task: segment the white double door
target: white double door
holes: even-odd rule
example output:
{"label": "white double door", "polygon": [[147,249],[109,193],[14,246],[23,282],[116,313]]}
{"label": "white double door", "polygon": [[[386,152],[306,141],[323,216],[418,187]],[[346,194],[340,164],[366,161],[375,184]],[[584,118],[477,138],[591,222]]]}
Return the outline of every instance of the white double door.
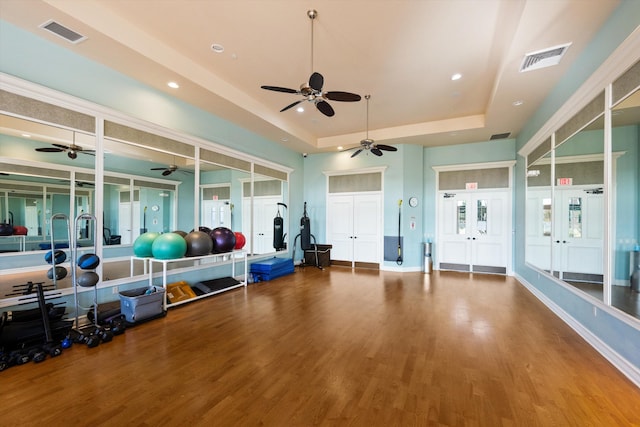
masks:
{"label": "white double door", "polygon": [[360,193],[361,194],[337,195],[329,195],[327,201],[327,235],[328,243],[332,245],[331,254],[332,260],[346,261],[351,262],[353,267],[357,263],[380,263],[380,254],[382,229],[381,193],[372,194]]}
{"label": "white double door", "polygon": [[567,280],[602,282],[603,269],[604,219],[604,197],[600,191],[589,188],[556,188],[555,193],[556,207],[554,218],[554,232],[552,240],[553,270],[559,278]]}
{"label": "white double door", "polygon": [[511,248],[510,241],[511,215],[511,199],[509,190],[494,190],[496,191],[440,192],[438,196],[438,235],[436,245],[436,251],[439,268],[464,271],[506,274],[510,265]]}
{"label": "white double door", "polygon": [[[242,221],[242,231],[248,236],[250,233],[253,254],[258,254],[274,252],[273,242],[274,236],[274,219],[278,211],[278,202],[282,202],[282,196],[257,196],[253,198],[253,205],[251,198],[243,198]],[[253,222],[250,220],[253,215]]]}

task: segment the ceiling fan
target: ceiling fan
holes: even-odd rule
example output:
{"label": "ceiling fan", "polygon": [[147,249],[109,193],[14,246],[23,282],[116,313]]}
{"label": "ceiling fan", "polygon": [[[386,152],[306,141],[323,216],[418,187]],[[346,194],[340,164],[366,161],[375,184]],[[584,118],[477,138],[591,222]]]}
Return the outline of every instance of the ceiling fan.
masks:
{"label": "ceiling fan", "polygon": [[313,103],[320,112],[329,117],[334,116],[335,112],[327,100],[345,102],[356,102],[361,100],[361,96],[353,93],[341,91],[331,91],[323,92],[324,77],[319,73],[313,71],[313,21],[317,16],[317,10],[308,10],[307,14],[311,21],[311,69],[312,73],[307,83],[303,83],[298,90],[276,86],[270,86],[264,85],[260,87],[263,89],[280,92],[302,95],[303,98],[288,105],[279,111],[283,112],[305,101]]}
{"label": "ceiling fan", "polygon": [[345,150],[343,151],[356,150],[351,156],[351,158],[355,157],[363,151],[367,150],[371,151],[374,155],[378,156],[382,156],[384,151],[397,151],[397,148],[392,146],[381,144],[376,144],[374,140],[369,138],[368,131],[369,133],[369,103],[370,95],[364,95],[367,102],[366,129],[366,138],[360,141],[361,146]]}
{"label": "ceiling fan", "polygon": [[35,148],[35,151],[40,152],[46,152],[50,153],[61,152],[67,152],[67,156],[71,159],[76,159],[79,153],[91,155],[95,155],[95,150],[89,150],[85,149],[80,146],[75,144],[75,132],[73,132],[73,140],[72,144],[68,145],[60,144],[52,144],[51,143],[52,147],[43,147]]}
{"label": "ceiling fan", "polygon": [[162,176],[168,176],[172,174],[174,172],[179,170],[181,172],[188,173],[192,173],[194,172],[188,170],[180,169],[177,164],[173,163],[174,164],[169,164],[168,166],[164,167],[151,168],[150,170],[155,171],[161,170],[162,172]]}

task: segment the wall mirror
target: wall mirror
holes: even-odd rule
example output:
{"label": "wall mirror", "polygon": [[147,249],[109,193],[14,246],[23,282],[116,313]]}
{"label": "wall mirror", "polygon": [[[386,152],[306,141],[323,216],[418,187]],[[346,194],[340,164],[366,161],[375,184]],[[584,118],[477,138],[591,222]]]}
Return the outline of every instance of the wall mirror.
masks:
{"label": "wall mirror", "polygon": [[547,152],[544,156],[528,165],[527,171],[526,232],[526,262],[542,270],[551,272],[551,242],[553,221],[552,220],[552,203],[553,197],[552,192],[551,153]]}
{"label": "wall mirror", "polygon": [[[615,307],[632,316],[640,319],[640,294],[631,289],[630,277],[634,268],[633,257],[640,239],[640,63],[636,63],[551,135],[527,154],[526,262],[533,267],[549,273],[576,289]],[[610,109],[606,112],[608,96],[612,99]],[[608,113],[611,118],[611,126],[606,126]]]}
{"label": "wall mirror", "polygon": [[640,318],[640,294],[630,289],[630,277],[634,268],[633,259],[638,248],[640,234],[640,90],[636,90],[612,108],[612,149],[616,158],[615,179],[615,199],[613,220],[615,224],[612,267],[613,271],[611,301],[612,306]]}
{"label": "wall mirror", "polygon": [[256,169],[260,169],[260,173],[255,173],[253,181],[243,181],[242,196],[243,211],[249,211],[250,207],[254,208],[251,215],[242,215],[242,230],[249,230],[248,238],[250,242],[251,254],[263,254],[276,251],[286,250],[286,244],[288,237],[283,231],[282,239],[273,239],[276,235],[275,222],[275,217],[282,217],[284,231],[288,229],[287,195],[288,187],[286,179],[286,174],[263,167],[258,168],[256,164]]}
{"label": "wall mirror", "polygon": [[[187,232],[201,225],[222,225],[245,234],[247,241],[245,248],[249,253],[261,254],[273,252],[273,218],[279,210],[284,219],[284,229],[288,230],[288,218],[284,207],[288,201],[288,169],[277,165],[267,166],[229,149],[167,130],[145,125],[135,128],[116,121],[97,119],[93,116],[0,89],[0,210],[0,224],[9,223],[25,227],[25,235],[0,236],[0,299],[10,297],[12,285],[45,281],[48,267],[42,257],[51,245],[51,229],[57,244],[64,245],[66,224],[50,221],[52,214],[66,214],[72,222],[79,213],[93,213],[100,207],[96,230],[89,224],[82,224],[71,232],[83,246],[95,245],[101,257],[102,281],[106,282],[129,277],[133,241],[144,231],[167,232],[181,230]],[[267,218],[269,236],[253,239],[252,229],[261,229],[256,220]],[[70,276],[56,282],[58,288],[71,287]],[[96,138],[96,122],[102,125],[100,138]],[[134,275],[142,274],[143,265],[134,267]]]}
{"label": "wall mirror", "polygon": [[598,298],[603,300],[604,250],[604,230],[605,224],[604,193],[604,118],[601,113],[598,118],[569,138],[556,146],[554,164],[554,186],[552,230],[552,269],[554,275],[569,284]]}

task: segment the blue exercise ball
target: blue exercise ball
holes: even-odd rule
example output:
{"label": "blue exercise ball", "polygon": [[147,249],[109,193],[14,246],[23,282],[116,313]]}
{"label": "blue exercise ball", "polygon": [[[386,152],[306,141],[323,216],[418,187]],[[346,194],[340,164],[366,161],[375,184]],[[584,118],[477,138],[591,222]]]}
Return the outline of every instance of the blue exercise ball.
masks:
{"label": "blue exercise ball", "polygon": [[100,262],[100,258],[95,254],[91,253],[87,253],[82,255],[78,258],[77,263],[78,267],[84,270],[90,270],[94,269],[98,266]]}
{"label": "blue exercise ball", "polygon": [[55,262],[55,264],[60,264],[67,260],[66,259],[67,257],[65,252],[61,250],[53,250],[55,251],[49,250],[45,255],[45,261],[49,264],[51,264]]}

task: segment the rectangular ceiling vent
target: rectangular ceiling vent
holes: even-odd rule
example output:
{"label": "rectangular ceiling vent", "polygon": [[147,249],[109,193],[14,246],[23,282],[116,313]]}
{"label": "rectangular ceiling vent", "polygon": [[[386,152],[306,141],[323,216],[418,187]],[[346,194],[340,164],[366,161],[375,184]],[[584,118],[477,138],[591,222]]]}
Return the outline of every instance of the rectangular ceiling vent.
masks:
{"label": "rectangular ceiling vent", "polygon": [[530,71],[556,65],[558,64],[567,50],[571,43],[568,43],[563,45],[557,46],[539,51],[526,54],[520,68],[520,72]]}
{"label": "rectangular ceiling vent", "polygon": [[40,27],[74,44],[84,41],[87,37],[80,34],[72,30],[53,20],[50,20],[40,25]]}
{"label": "rectangular ceiling vent", "polygon": [[510,133],[511,132],[506,132],[508,133],[495,134],[491,135],[490,140],[494,140],[505,139],[509,137]]}

